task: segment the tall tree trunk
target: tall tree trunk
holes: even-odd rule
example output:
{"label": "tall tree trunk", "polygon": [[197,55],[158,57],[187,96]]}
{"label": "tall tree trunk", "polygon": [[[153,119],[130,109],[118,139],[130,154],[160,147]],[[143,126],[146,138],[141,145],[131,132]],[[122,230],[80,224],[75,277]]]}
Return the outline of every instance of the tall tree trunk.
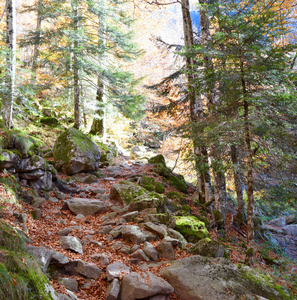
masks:
{"label": "tall tree trunk", "polygon": [[[74,126],[77,130],[78,129],[80,128],[81,120],[81,110],[80,95],[79,64],[77,55],[78,49],[78,42],[76,38],[74,42],[73,63],[73,76],[74,98],[74,121],[75,119]],[[72,6],[73,18],[73,28],[76,33],[78,33],[79,25],[79,15],[78,4],[78,0],[72,0],[71,2]]]}
{"label": "tall tree trunk", "polygon": [[[96,104],[96,109],[95,114],[91,128],[89,133],[98,135],[102,137],[104,143],[106,139],[106,119],[105,96],[105,87],[100,75],[100,73],[97,78]],[[97,60],[104,62],[107,58],[105,55],[106,41],[105,37],[106,33],[106,29],[105,18],[98,16],[99,20],[98,37],[98,46],[102,51],[99,56]],[[105,2],[103,2],[103,12],[101,8],[101,14],[104,12],[105,14]],[[100,2],[98,4],[100,7]]]}
{"label": "tall tree trunk", "polygon": [[7,0],[6,6],[7,12],[7,18],[6,41],[6,52],[7,50],[6,59],[6,71],[5,75],[6,87],[7,91],[4,100],[2,111],[4,120],[8,129],[12,128],[13,126],[12,114],[13,110],[13,105],[16,92],[15,85],[15,80],[16,58],[16,13],[15,0]]}
{"label": "tall tree trunk", "polygon": [[40,44],[41,36],[41,26],[43,15],[43,0],[39,0],[38,4],[37,13],[36,35],[36,39],[34,45],[33,51],[32,66],[32,82],[36,82],[37,78],[38,61]]}
{"label": "tall tree trunk", "polygon": [[244,220],[245,211],[244,210],[243,192],[241,176],[240,167],[240,162],[238,156],[238,147],[235,145],[231,145],[231,158],[233,166],[233,175],[235,187],[237,198],[238,207],[237,208],[237,214],[235,218],[235,223],[239,225],[240,226]]}
{"label": "tall tree trunk", "polygon": [[[227,200],[226,191],[225,175],[221,167],[218,167],[218,163],[221,164],[221,155],[219,142],[215,142],[210,145],[210,155],[212,162],[212,170],[214,178],[214,217],[217,224],[219,228],[223,228],[226,212],[226,198]],[[200,20],[201,30],[202,44],[206,45],[211,39],[211,35],[209,25],[209,18],[207,14],[206,8],[207,2],[206,0],[199,0],[200,8]],[[206,96],[209,113],[211,114],[216,105],[216,101],[217,92],[215,87],[215,83],[210,81],[206,80]],[[205,53],[203,58],[204,72],[206,78],[209,74],[213,73],[214,69],[211,57]]]}
{"label": "tall tree trunk", "polygon": [[101,79],[98,75],[97,82],[96,102],[97,107],[90,131],[91,134],[102,136],[103,140],[105,140],[106,132],[106,122],[105,111],[104,90],[104,85]]}
{"label": "tall tree trunk", "polygon": [[[198,186],[200,190],[203,201],[209,202],[212,196],[210,179],[209,172],[207,169],[208,161],[208,155],[206,146],[197,145],[194,138],[194,153],[197,157],[196,168],[198,171]],[[203,104],[201,97],[197,97],[196,93],[195,84],[195,73],[193,69],[194,63],[193,57],[188,53],[187,53],[186,58],[187,77],[188,85],[188,95],[190,103],[190,117],[192,122],[195,123],[199,120],[204,119]],[[193,31],[192,26],[192,22],[190,12],[189,0],[182,0],[181,3],[182,8],[183,24],[184,35],[185,45],[186,51],[190,52],[194,45]],[[204,165],[203,170],[199,169],[201,163]]]}
{"label": "tall tree trunk", "polygon": [[247,100],[247,89],[246,85],[244,69],[244,65],[242,59],[242,49],[239,50],[240,61],[241,81],[242,91],[244,98],[243,104],[244,110],[244,133],[247,162],[248,171],[247,176],[247,191],[248,201],[247,214],[248,218],[247,225],[247,247],[248,249],[246,254],[245,263],[249,265],[253,265],[254,247],[254,206],[253,183],[253,155],[251,147],[251,135],[250,131],[249,110],[249,104]]}

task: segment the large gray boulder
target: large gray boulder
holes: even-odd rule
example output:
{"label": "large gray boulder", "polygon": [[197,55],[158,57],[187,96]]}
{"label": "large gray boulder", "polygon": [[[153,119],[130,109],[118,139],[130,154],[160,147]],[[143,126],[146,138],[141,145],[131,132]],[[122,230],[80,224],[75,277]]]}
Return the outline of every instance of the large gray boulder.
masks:
{"label": "large gray boulder", "polygon": [[96,145],[89,137],[85,135],[80,131],[74,128],[70,128],[61,134],[57,139],[54,146],[53,153],[56,168],[64,173],[68,175],[72,175],[78,173],[88,171],[93,171],[97,170],[99,165],[100,159],[100,151]]}
{"label": "large gray boulder", "polygon": [[85,215],[83,216],[89,215],[93,215],[97,213],[103,213],[107,211],[107,209],[108,209],[103,201],[97,199],[79,198],[74,198],[69,200],[68,200],[64,203],[64,207],[62,208],[67,208],[73,213],[77,215],[80,214]]}
{"label": "large gray boulder", "polygon": [[288,299],[282,295],[286,292],[279,293],[268,276],[262,275],[254,270],[246,266],[233,264],[225,258],[220,258],[210,259],[196,255],[171,262],[171,265],[161,270],[161,275],[165,277],[174,288],[177,295],[183,300],[209,300],[213,299],[220,300],[226,299],[230,300],[245,299],[257,299],[261,297],[269,299]]}
{"label": "large gray boulder", "polygon": [[[159,294],[164,295],[168,295],[173,294],[174,290],[172,286],[162,278],[156,276],[150,272],[143,273],[144,278],[139,274],[134,272],[125,276],[122,281],[121,290],[121,300],[131,300],[148,298]],[[188,300],[191,298],[187,299]]]}

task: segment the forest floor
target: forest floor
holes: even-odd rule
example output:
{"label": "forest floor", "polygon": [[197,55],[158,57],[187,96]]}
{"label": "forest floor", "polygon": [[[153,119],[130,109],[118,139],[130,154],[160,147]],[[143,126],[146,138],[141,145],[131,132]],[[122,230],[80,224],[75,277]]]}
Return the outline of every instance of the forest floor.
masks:
{"label": "forest floor", "polygon": [[[19,204],[5,203],[0,203],[2,210],[4,219],[15,227],[20,225],[10,211],[17,212],[26,213],[28,217],[26,224],[28,230],[28,234],[32,241],[31,245],[48,248],[62,253],[71,260],[79,259],[94,264],[103,270],[107,267],[99,264],[91,255],[105,253],[109,259],[111,263],[116,261],[126,264],[133,271],[140,273],[144,272],[148,270],[160,277],[160,269],[171,263],[160,258],[157,263],[142,263],[134,264],[130,255],[122,253],[113,247],[117,240],[109,242],[106,235],[99,234],[98,230],[103,224],[104,216],[108,213],[89,216],[84,220],[77,219],[69,210],[61,210],[64,201],[60,200],[56,203],[47,200],[42,207],[42,215],[39,220],[35,220],[30,216],[34,208],[24,202]],[[278,266],[267,264],[259,251],[263,248],[263,245],[257,243],[253,268],[256,268],[265,273],[269,273],[276,280],[277,284],[284,286],[296,292],[296,286],[292,278],[296,278],[297,270],[297,264],[267,249],[270,258],[283,262]],[[211,238],[221,241],[228,250],[230,260],[234,263],[243,263],[245,256],[245,237],[246,229],[245,225],[238,229],[232,223],[233,218],[231,210],[227,216],[225,227],[225,236],[220,238],[215,229],[210,230]],[[75,276],[79,284],[78,292],[75,293],[78,298],[87,300],[96,299],[101,300],[106,299],[106,291],[108,282],[104,271],[101,276],[96,280],[88,280],[81,276]],[[83,240],[86,235],[91,234],[93,240],[102,244],[94,243],[90,242],[83,246],[83,254],[78,254],[62,248],[59,241],[59,236],[57,232],[66,228],[73,228],[81,225],[80,229],[73,229],[71,234]],[[100,180],[100,182],[95,184],[77,184],[77,193],[71,195],[67,193],[66,200],[75,197],[90,198],[94,198],[93,190],[99,188],[106,188],[108,195],[110,190],[111,185],[124,179],[128,173],[123,172],[121,176],[111,181],[107,180]],[[134,174],[153,173],[149,164],[135,164],[126,157],[116,159],[115,163],[119,165],[124,163],[130,165]],[[68,294],[67,293],[64,286],[60,284],[57,279],[52,279],[52,283],[57,292]],[[197,213],[197,207],[192,205],[192,196],[194,189],[189,188],[189,193],[186,200],[191,207],[193,214]],[[177,259],[189,256],[186,250],[182,250],[177,247],[175,250]],[[0,186],[0,196],[3,199],[11,196],[6,193],[2,184]],[[101,170],[109,177],[109,171],[105,169]],[[177,295],[173,294],[170,299],[178,299]],[[173,187],[168,187],[166,191],[167,192]],[[50,196],[54,196],[53,192],[50,192]],[[60,175],[63,180],[66,176]],[[5,174],[0,174],[0,176],[8,176]],[[210,213],[208,217],[211,222]]]}

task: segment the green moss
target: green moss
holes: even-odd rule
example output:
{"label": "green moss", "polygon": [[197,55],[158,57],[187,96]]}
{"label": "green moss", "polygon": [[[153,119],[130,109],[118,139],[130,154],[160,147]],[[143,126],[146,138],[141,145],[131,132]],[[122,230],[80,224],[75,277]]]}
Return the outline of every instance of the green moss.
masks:
{"label": "green moss", "polygon": [[168,177],[169,184],[176,188],[178,190],[185,193],[187,192],[187,185],[185,181],[181,179],[181,177],[176,175],[170,174]]}
{"label": "green moss", "polygon": [[87,153],[93,150],[95,145],[91,139],[80,131],[74,128],[70,128],[62,133],[58,138],[56,141],[53,152],[54,160],[57,162],[62,161],[66,164],[68,164],[73,157],[73,152],[71,152],[71,148],[72,150],[75,143],[77,146],[83,153]]}
{"label": "green moss", "polygon": [[164,156],[161,154],[159,154],[149,159],[148,160],[149,163],[154,164],[160,164],[164,166],[165,168],[166,166],[166,164]]}
{"label": "green moss", "polygon": [[163,194],[165,191],[165,189],[161,183],[157,182],[155,184],[155,191],[160,194]]}
{"label": "green moss", "polygon": [[14,228],[8,225],[4,222],[0,220],[0,248],[3,248],[16,252],[24,251],[25,247],[25,245],[24,241]]}
{"label": "green moss", "polygon": [[218,229],[222,229],[224,226],[224,220],[220,211],[215,209],[213,211],[213,215],[218,228]]}
{"label": "green moss", "polygon": [[209,237],[210,235],[206,228],[204,223],[198,220],[196,217],[192,216],[175,216],[176,226],[176,230],[183,234],[186,239],[190,242],[196,242],[202,239]]}
{"label": "green moss", "polygon": [[59,125],[60,123],[58,119],[54,117],[42,117],[39,119],[40,123],[48,125],[53,125],[51,126]]}
{"label": "green moss", "polygon": [[171,174],[172,174],[171,170],[164,165],[162,164],[155,164],[154,168],[153,169],[154,172],[161,176],[162,176],[166,178]]}

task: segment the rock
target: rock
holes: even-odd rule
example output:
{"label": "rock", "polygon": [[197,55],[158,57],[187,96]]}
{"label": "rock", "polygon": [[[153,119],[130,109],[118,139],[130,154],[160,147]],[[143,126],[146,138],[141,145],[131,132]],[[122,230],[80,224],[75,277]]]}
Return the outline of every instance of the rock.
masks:
{"label": "rock", "polygon": [[155,156],[150,158],[148,161],[148,163],[155,164],[161,164],[165,166],[166,166],[166,164],[164,156],[161,154],[159,154]]}
{"label": "rock", "polygon": [[222,245],[216,241],[212,240],[208,238],[206,238],[199,241],[194,245],[190,248],[189,248],[188,252],[192,254],[195,254],[207,257],[223,257],[225,252],[225,251]]}
{"label": "rock", "polygon": [[68,264],[69,262],[69,261],[68,257],[67,257],[61,253],[60,252],[52,251],[52,258],[50,264],[54,264],[58,266],[62,266]]}
{"label": "rock", "polygon": [[102,272],[102,270],[94,265],[87,263],[83,261],[79,260],[77,264],[77,272],[86,277],[95,279],[96,280],[98,279]]}
{"label": "rock", "polygon": [[286,219],[286,225],[296,224],[297,222],[297,216],[293,215],[290,215],[285,217]]}
{"label": "rock", "polygon": [[43,272],[45,273],[47,270],[49,265],[52,258],[52,250],[48,250],[42,247],[32,246],[27,246],[27,250],[31,255],[35,257],[35,258],[39,263]]}
{"label": "rock", "polygon": [[54,192],[56,198],[60,200],[65,200],[66,198],[66,196],[63,192],[57,191]]}
{"label": "rock", "polygon": [[48,171],[46,171],[39,179],[35,180],[31,180],[30,182],[30,186],[37,190],[44,190],[48,191],[51,190],[53,184],[52,181],[52,173]]}
{"label": "rock", "polygon": [[56,233],[60,236],[66,236],[73,230],[70,228],[66,228],[64,229],[59,231]]}
{"label": "rock", "polygon": [[149,298],[149,300],[170,300],[170,296],[168,295],[156,295],[154,296]]}
{"label": "rock", "polygon": [[111,281],[116,278],[120,278],[125,275],[130,273],[130,268],[124,264],[117,262],[115,262],[107,266],[106,271],[107,280],[110,281]]}
{"label": "rock", "polygon": [[162,238],[166,236],[167,236],[167,232],[166,228],[165,228],[162,226],[157,225],[151,222],[146,222],[144,225],[146,229],[148,229],[150,231],[155,233]]}
{"label": "rock", "polygon": [[87,173],[79,173],[72,176],[74,177],[76,181],[83,183],[91,184],[92,183],[98,183],[99,181],[98,177],[95,176],[95,175]]}
{"label": "rock", "polygon": [[94,189],[91,191],[95,194],[101,194],[99,195],[104,194],[108,191],[108,190],[104,188],[96,188],[98,189]]}
{"label": "rock", "polygon": [[181,244],[179,245],[181,249],[185,249],[187,245],[187,241],[181,233],[171,228],[170,227],[167,231],[169,236],[174,239],[178,239],[179,240]]}
{"label": "rock", "polygon": [[98,148],[92,140],[80,131],[74,128],[70,128],[61,134],[57,139],[54,146],[53,153],[56,168],[66,174],[71,175],[86,171],[97,171],[100,159],[100,152]]}
{"label": "rock", "polygon": [[286,217],[280,217],[275,219],[268,221],[270,222],[265,223],[268,225],[280,227],[278,226],[285,226],[286,224]]}
{"label": "rock", "polygon": [[121,216],[121,217],[127,221],[127,222],[131,222],[132,221],[138,216],[139,212],[137,211],[133,211],[128,213],[127,213]]}
{"label": "rock", "polygon": [[67,200],[64,207],[69,209],[72,213],[76,214],[81,214],[85,216],[88,215],[93,215],[99,213],[103,213],[107,211],[108,209],[104,202],[101,201],[96,199],[80,198],[72,198],[74,199]]}
{"label": "rock", "polygon": [[161,195],[154,192],[149,192],[143,188],[133,183],[126,181],[119,184],[115,184],[111,186],[110,195],[110,201],[117,205],[128,206],[130,211],[139,211],[148,208],[157,208],[158,211],[161,212],[165,211],[165,198]]}
{"label": "rock", "polygon": [[175,216],[176,225],[175,229],[179,232],[185,237],[188,242],[193,242],[193,243],[197,242],[202,239],[209,237],[210,235],[205,226],[205,223],[199,220],[194,216]]}
{"label": "rock", "polygon": [[283,227],[283,230],[286,235],[290,235],[295,236],[297,235],[297,224],[292,224],[294,225],[288,225]]}
{"label": "rock", "polygon": [[174,218],[171,213],[162,213],[158,214],[152,213],[153,214],[148,214],[145,218],[145,222],[149,222],[149,221],[156,224],[163,224],[170,228],[174,229],[176,225],[175,219]]}
{"label": "rock", "polygon": [[156,236],[150,233],[146,232],[142,230],[138,226],[132,225],[122,225],[121,233],[124,240],[126,240],[133,243],[134,244],[140,244],[145,242],[146,241],[152,241],[156,240]]}
{"label": "rock", "polygon": [[75,294],[71,291],[66,289],[67,292],[71,300],[78,300],[78,299]]}
{"label": "rock", "polygon": [[29,173],[19,173],[20,178],[28,180],[37,180],[44,175],[44,171],[42,170],[35,170],[37,171],[33,171]]}
{"label": "rock", "polygon": [[102,253],[100,254],[95,254],[91,256],[94,259],[98,260],[101,266],[102,265],[108,265],[110,261],[109,260],[106,254]]}
{"label": "rock", "polygon": [[120,293],[120,281],[118,279],[114,279],[109,285],[106,291],[106,300],[117,300]]}
{"label": "rock", "polygon": [[158,243],[157,248],[158,253],[159,257],[163,258],[167,260],[174,260],[175,258],[175,252],[172,244],[168,242],[166,242],[162,241]]}
{"label": "rock", "polygon": [[47,164],[46,162],[41,156],[37,155],[32,155],[31,157],[24,159],[21,160],[21,163],[18,170],[21,172],[38,171],[42,170],[46,170],[46,166]]}
{"label": "rock", "polygon": [[68,296],[66,295],[61,293],[57,293],[58,295],[58,299],[61,300],[73,300]]}
{"label": "rock", "polygon": [[98,232],[99,234],[104,235],[108,234],[109,233],[113,230],[113,227],[110,225],[106,225],[108,226],[103,226]]}
{"label": "rock", "polygon": [[167,282],[163,279],[154,275],[150,272],[143,273],[144,277],[143,279],[140,274],[134,272],[124,276],[122,281],[121,290],[121,300],[131,300],[148,298],[160,294],[169,295],[173,293],[174,291],[173,287]]}
{"label": "rock", "polygon": [[212,299],[221,300],[225,299],[232,300],[243,298],[248,299],[255,299],[261,296],[268,299],[286,299],[277,290],[273,288],[273,285],[267,277],[258,273],[254,270],[248,267],[242,265],[236,266],[226,259],[221,258],[211,259],[203,257],[197,255],[185,258],[172,262],[171,265],[161,270],[161,274],[165,277],[174,288],[177,296],[183,300],[210,300]]}
{"label": "rock", "polygon": [[59,278],[60,283],[64,286],[65,286],[65,288],[71,291],[76,292],[78,291],[78,283],[76,279],[74,278]]}
{"label": "rock", "polygon": [[152,260],[157,261],[158,259],[158,253],[157,251],[151,243],[147,242],[146,241],[143,245],[143,250],[146,255]]}
{"label": "rock", "polygon": [[182,243],[177,239],[172,238],[168,236],[164,237],[162,241],[165,242],[173,244],[171,245],[174,246],[179,246],[180,248],[182,247]]}
{"label": "rock", "polygon": [[142,249],[139,249],[137,250],[131,254],[131,257],[136,258],[142,261],[147,261],[148,263],[149,259],[145,253]]}
{"label": "rock", "polygon": [[42,215],[41,213],[41,209],[37,208],[35,208],[32,213],[32,218],[35,220],[40,220]]}
{"label": "rock", "polygon": [[55,197],[49,197],[49,201],[53,203],[57,203],[60,201]]}
{"label": "rock", "polygon": [[21,160],[20,156],[16,152],[8,150],[4,150],[0,149],[0,170],[8,169],[10,168],[14,168],[18,169],[21,162]]}
{"label": "rock", "polygon": [[59,238],[61,239],[60,240],[61,246],[62,248],[67,250],[71,250],[80,254],[83,254],[83,250],[82,245],[79,239],[75,237],[71,236],[63,236]]}
{"label": "rock", "polygon": [[33,207],[38,208],[42,206],[46,201],[47,200],[43,197],[36,197],[33,201]]}

